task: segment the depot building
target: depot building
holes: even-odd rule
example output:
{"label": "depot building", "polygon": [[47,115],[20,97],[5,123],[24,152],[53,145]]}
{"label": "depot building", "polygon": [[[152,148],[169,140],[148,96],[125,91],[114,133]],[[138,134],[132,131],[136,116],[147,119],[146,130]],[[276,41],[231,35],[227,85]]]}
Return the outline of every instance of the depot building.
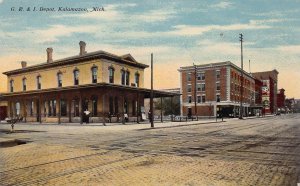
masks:
{"label": "depot building", "polygon": [[[86,43],[80,40],[79,45],[79,55],[69,57],[57,60],[53,60],[53,48],[47,48],[47,61],[43,63],[31,66],[27,66],[27,62],[23,61],[20,63],[22,68],[2,73],[7,76],[8,92],[1,95],[1,100],[7,102],[7,113],[8,117],[12,118],[16,117],[20,118],[25,122],[55,123],[72,122],[77,122],[82,123],[84,111],[90,111],[89,122],[105,122],[108,118],[113,122],[124,121],[125,116],[128,121],[140,121],[142,115],[145,98],[149,98],[151,90],[144,88],[144,70],[149,66],[138,62],[129,54],[119,56],[104,51],[86,52]],[[168,97],[177,96],[174,93],[154,90],[154,97]]]}

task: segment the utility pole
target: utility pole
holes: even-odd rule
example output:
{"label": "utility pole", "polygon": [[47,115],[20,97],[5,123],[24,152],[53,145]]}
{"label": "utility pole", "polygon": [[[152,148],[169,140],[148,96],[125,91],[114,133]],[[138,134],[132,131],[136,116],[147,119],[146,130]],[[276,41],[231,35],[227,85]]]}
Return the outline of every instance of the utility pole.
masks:
{"label": "utility pole", "polygon": [[194,90],[194,94],[195,108],[195,113],[194,113],[196,117],[197,113],[197,68],[195,64],[193,62],[194,69],[194,73],[195,73],[194,77],[195,83]]}
{"label": "utility pole", "polygon": [[150,118],[151,128],[154,128],[154,123],[153,118],[154,120],[153,115],[153,53],[151,53],[151,85],[150,100],[150,116],[149,116]]}
{"label": "utility pole", "polygon": [[243,119],[243,85],[244,81],[243,76],[244,75],[243,72],[243,35],[241,32],[240,36],[241,48],[241,79],[240,94],[240,108],[239,119]]}
{"label": "utility pole", "polygon": [[250,61],[249,59],[249,73],[251,74]]}

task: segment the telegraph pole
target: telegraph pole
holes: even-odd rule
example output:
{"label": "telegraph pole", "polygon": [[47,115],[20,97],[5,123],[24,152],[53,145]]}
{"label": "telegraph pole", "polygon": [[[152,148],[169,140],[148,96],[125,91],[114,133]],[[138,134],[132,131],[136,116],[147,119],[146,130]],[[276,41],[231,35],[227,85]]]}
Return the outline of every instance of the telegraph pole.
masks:
{"label": "telegraph pole", "polygon": [[193,62],[195,76],[194,77],[195,82],[194,91],[194,98],[195,104],[194,102],[195,106],[195,117],[197,114],[197,68],[195,64]]}
{"label": "telegraph pole", "polygon": [[241,47],[241,79],[240,94],[240,108],[239,119],[243,119],[243,87],[244,89],[243,85],[244,81],[243,76],[244,75],[243,70],[243,35],[241,32],[239,39],[240,37]]}
{"label": "telegraph pole", "polygon": [[154,123],[153,118],[154,120],[153,115],[153,53],[151,53],[151,85],[150,100],[150,116],[149,116],[150,118],[151,128],[154,128]]}
{"label": "telegraph pole", "polygon": [[250,61],[249,59],[249,73],[251,74]]}

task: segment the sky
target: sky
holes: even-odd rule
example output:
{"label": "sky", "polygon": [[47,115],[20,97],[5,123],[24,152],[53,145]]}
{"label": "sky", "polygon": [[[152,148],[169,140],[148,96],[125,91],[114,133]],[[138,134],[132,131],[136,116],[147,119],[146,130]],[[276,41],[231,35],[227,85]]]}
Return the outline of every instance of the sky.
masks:
{"label": "sky", "polygon": [[[135,0],[128,1],[82,0],[0,0],[0,40],[1,44],[0,57],[0,92],[5,92],[7,85],[6,76],[1,72],[21,68],[20,61],[27,61],[28,66],[38,64],[46,61],[46,48],[53,47],[53,60],[79,54],[79,40],[87,43],[86,50],[89,52],[102,50],[119,55],[130,53],[137,61],[150,65],[151,52],[154,56],[154,88],[159,89],[179,87],[179,74],[178,69],[182,66],[211,63],[225,61],[230,61],[239,66],[241,62],[239,34],[244,34],[243,50],[244,54],[244,69],[249,72],[278,70],[279,74],[278,88],[285,88],[287,97],[300,98],[300,18],[300,0],[263,0],[233,1],[205,0],[187,0],[183,1],[177,0],[153,0],[149,1]],[[150,88],[150,67],[145,72],[145,86]],[[66,8],[80,8],[85,11],[58,11],[59,7]],[[104,8],[104,11],[93,11],[93,7]],[[20,6],[24,11],[19,11]],[[251,64],[249,69],[249,59]]]}

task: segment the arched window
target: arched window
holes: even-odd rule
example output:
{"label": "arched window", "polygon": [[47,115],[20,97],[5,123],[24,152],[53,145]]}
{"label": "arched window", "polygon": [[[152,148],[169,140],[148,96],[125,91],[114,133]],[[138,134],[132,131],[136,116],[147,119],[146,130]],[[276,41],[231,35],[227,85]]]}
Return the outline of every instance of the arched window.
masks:
{"label": "arched window", "polygon": [[92,75],[92,83],[97,83],[97,74],[98,68],[95,66],[94,65],[91,69]]}
{"label": "arched window", "polygon": [[124,85],[125,85],[125,70],[122,69],[121,72],[121,84]]}
{"label": "arched window", "polygon": [[26,78],[24,78],[22,79],[23,91],[26,91],[27,87],[26,83],[27,85],[26,80]]}
{"label": "arched window", "polygon": [[63,73],[59,72],[57,74],[57,79],[58,87],[62,87],[62,74]]}
{"label": "arched window", "polygon": [[135,86],[138,87],[139,87],[139,81],[140,83],[139,77],[140,79],[140,75],[137,71],[137,73],[135,73]]}
{"label": "arched window", "polygon": [[113,67],[110,67],[108,68],[109,72],[109,83],[114,83],[114,71],[115,71]]}
{"label": "arched window", "polygon": [[129,86],[130,82],[130,72],[128,71],[125,72],[126,85]]}
{"label": "arched window", "polygon": [[10,92],[14,92],[14,80],[10,80]]}
{"label": "arched window", "polygon": [[73,73],[74,73],[74,85],[79,85],[79,70],[77,69],[75,69]]}
{"label": "arched window", "polygon": [[41,76],[39,75],[36,77],[37,87],[38,90],[41,89]]}

